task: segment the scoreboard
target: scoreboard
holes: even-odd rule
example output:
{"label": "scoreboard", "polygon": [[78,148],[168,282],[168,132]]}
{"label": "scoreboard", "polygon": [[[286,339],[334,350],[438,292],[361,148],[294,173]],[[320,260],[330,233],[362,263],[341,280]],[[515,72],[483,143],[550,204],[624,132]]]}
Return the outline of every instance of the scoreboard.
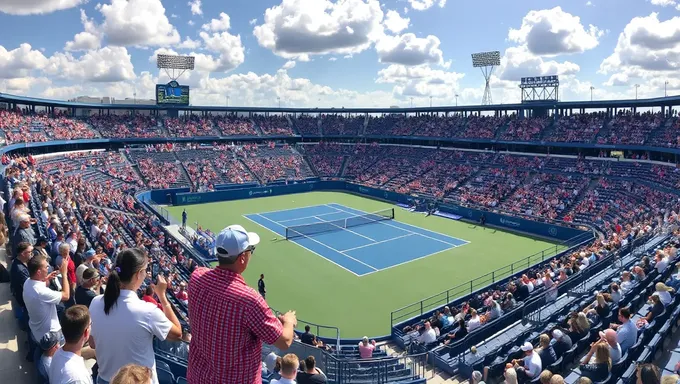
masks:
{"label": "scoreboard", "polygon": [[166,84],[156,84],[156,99],[157,105],[171,105],[188,106],[190,102],[190,91],[189,86],[182,86],[176,81],[172,81]]}

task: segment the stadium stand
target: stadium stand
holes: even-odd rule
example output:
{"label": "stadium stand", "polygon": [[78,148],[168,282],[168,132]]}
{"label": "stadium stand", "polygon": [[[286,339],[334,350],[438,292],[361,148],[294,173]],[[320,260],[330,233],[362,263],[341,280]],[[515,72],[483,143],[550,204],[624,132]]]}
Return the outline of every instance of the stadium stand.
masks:
{"label": "stadium stand", "polygon": [[[167,296],[186,330],[183,342],[155,342],[159,378],[162,383],[181,383],[187,372],[191,320],[184,288],[193,269],[206,261],[195,253],[211,249],[215,235],[201,228],[189,247],[169,234],[161,217],[134,196],[138,190],[189,187],[196,191],[214,190],[219,185],[255,183],[299,182],[316,177],[344,178],[368,186],[501,212],[520,217],[592,225],[601,231],[596,239],[578,244],[557,257],[527,267],[435,309],[393,325],[394,343],[411,354],[393,357],[379,347],[370,359],[362,359],[356,342],[326,350],[295,342],[299,355],[315,355],[330,381],[353,383],[384,382],[423,383],[428,355],[438,369],[469,379],[474,371],[485,371],[490,382],[502,378],[507,365],[524,356],[527,342],[544,357],[562,333],[571,337],[573,345],[542,366],[571,384],[585,376],[597,383],[631,383],[636,372],[632,362],[649,363],[661,351],[680,320],[680,295],[670,294],[661,311],[650,316],[654,296],[666,298],[661,282],[671,284],[679,238],[677,227],[679,172],[675,165],[638,159],[591,158],[397,145],[342,143],[212,143],[194,144],[151,144],[109,151],[101,150],[33,156],[3,155],[5,196],[14,196],[17,188],[27,201],[27,208],[6,208],[10,231],[14,230],[16,214],[26,212],[34,218],[33,231],[53,243],[58,233],[75,233],[75,253],[96,249],[98,271],[106,276],[117,253],[127,247],[145,248],[154,261],[139,295],[159,272],[171,277]],[[619,114],[610,119],[598,114],[565,116],[558,119],[472,116],[364,117],[318,116],[293,119],[286,116],[158,118],[138,116],[99,115],[83,119],[16,112],[0,111],[0,127],[8,144],[103,137],[158,138],[168,134],[173,137],[228,136],[292,136],[295,131],[304,136],[372,136],[385,135],[582,143],[639,144],[677,147],[678,120],[657,114]],[[612,324],[620,322],[623,307],[631,313],[638,335],[602,375],[586,364],[579,364],[591,344]],[[674,350],[663,372],[675,373],[678,352]],[[421,335],[433,329],[436,340],[423,344]],[[263,383],[277,377],[275,372],[263,370]],[[273,353],[281,354],[270,346],[263,350],[263,362]],[[607,310],[592,304],[602,295]]]}

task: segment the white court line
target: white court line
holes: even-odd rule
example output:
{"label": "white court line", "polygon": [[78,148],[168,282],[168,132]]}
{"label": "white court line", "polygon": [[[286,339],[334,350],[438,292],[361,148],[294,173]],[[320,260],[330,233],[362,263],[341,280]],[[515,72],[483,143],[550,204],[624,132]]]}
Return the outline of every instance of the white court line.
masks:
{"label": "white court line", "polygon": [[[356,232],[341,226],[337,225],[332,222],[326,221],[318,217],[314,217],[317,219],[321,221],[321,223],[326,223],[336,227],[340,229],[354,234],[369,240],[375,243],[377,241],[369,237]],[[313,224],[317,224],[315,223],[310,223]],[[341,220],[343,219],[338,219]]]}
{"label": "white court line", "polygon": [[[319,241],[303,234],[304,237],[321,245],[342,255],[357,262],[366,266],[374,270],[375,271],[379,271],[376,268],[359,260],[352,257],[348,255],[343,254],[342,252]],[[281,225],[276,222],[261,215],[258,214],[256,215],[275,224],[279,225]],[[297,242],[294,243],[298,244]]]}
{"label": "white court line", "polygon": [[[469,241],[451,236],[452,235],[445,234],[435,231],[411,225],[412,224],[402,223],[400,221],[400,224],[411,228],[415,228],[432,233],[451,238],[458,240],[465,244],[454,245],[457,246],[461,246],[469,243]],[[328,206],[339,211],[346,212],[346,213],[355,214],[353,212],[334,207],[329,204],[325,204]],[[377,222],[381,223],[406,231],[411,231],[407,229],[396,226],[388,224],[382,221]],[[413,232],[422,236],[429,237],[426,235],[422,234],[418,232],[412,231]],[[354,209],[356,211],[365,214],[366,212]],[[342,205],[335,203],[330,204],[334,204],[342,206]],[[449,244],[449,243],[442,241],[443,242]]]}
{"label": "white court line", "polygon": [[[300,217],[292,219],[282,220],[277,220],[278,223],[282,223],[291,221],[295,221],[304,219],[315,218],[319,218],[316,216],[322,216],[336,214],[341,213],[340,211],[336,210],[335,212],[331,212],[312,216]],[[300,224],[303,225],[308,225],[306,224]],[[311,224],[315,224],[313,223],[308,223]],[[344,213],[346,212],[341,212]]]}
{"label": "white court line", "polygon": [[415,235],[412,232],[408,234],[392,238],[386,240],[378,241],[374,243],[369,244],[356,247],[348,249],[341,251],[342,253],[354,250],[372,246],[383,243],[388,242],[402,238],[411,236]]}
{"label": "white court line", "polygon": [[[317,207],[327,207],[333,209],[337,211],[341,211],[339,209],[332,207],[327,204],[315,204],[317,205],[312,205],[306,206],[287,209],[270,211],[264,212],[252,213],[252,215],[260,215],[272,213],[276,213],[289,211],[300,210],[298,209]],[[337,212],[332,212],[335,213]]]}
{"label": "white court line", "polygon": [[396,264],[385,267],[377,271],[369,272],[361,276],[364,276],[372,274],[376,272],[380,272],[396,267],[410,263],[421,259],[436,255],[440,253],[448,251],[466,244],[464,244],[457,246],[453,246],[442,250],[412,259]]}
{"label": "white court line", "polygon": [[[351,270],[331,260],[312,250],[296,242],[295,244],[327,261],[353,274],[358,277],[364,276],[358,274]],[[265,226],[250,218],[243,214],[243,217],[252,222],[262,227],[278,236],[282,236],[280,234],[270,228]],[[256,214],[248,214],[252,216],[256,216]]]}
{"label": "white court line", "polygon": [[[385,225],[402,230],[402,231],[409,232],[413,234],[416,234],[423,237],[446,244],[447,244],[453,247],[457,247],[458,245],[447,242],[427,235],[406,229],[387,223],[383,221],[378,221],[375,223]],[[347,211],[337,208],[341,211],[348,213],[353,213],[348,211]],[[441,234],[443,236],[452,237],[447,235]],[[460,239],[456,239],[462,241],[464,241]],[[463,245],[465,244],[460,244]]]}

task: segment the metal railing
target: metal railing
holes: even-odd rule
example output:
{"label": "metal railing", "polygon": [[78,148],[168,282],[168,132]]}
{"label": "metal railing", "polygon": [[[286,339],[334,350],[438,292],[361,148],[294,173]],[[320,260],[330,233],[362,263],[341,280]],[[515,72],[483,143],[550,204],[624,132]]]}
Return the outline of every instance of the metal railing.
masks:
{"label": "metal railing", "polygon": [[[304,321],[298,318],[296,332],[300,333],[304,332],[304,328],[308,325],[310,328],[310,332],[314,333],[318,338],[327,339],[333,340],[337,351],[341,350],[340,349],[340,332],[338,327],[322,325]],[[284,313],[277,311],[276,309],[269,307],[277,316]]]}
{"label": "metal railing", "polygon": [[472,293],[480,289],[505,279],[536,264],[557,256],[571,248],[577,247],[591,241],[594,237],[592,233],[588,232],[567,240],[508,265],[429,297],[391,312],[391,327],[416,316],[421,316],[435,309],[450,304],[453,300]]}
{"label": "metal railing", "polygon": [[427,376],[428,353],[371,359],[344,359],[325,353],[324,360],[325,372],[329,381],[338,384],[366,383],[379,384],[392,382],[414,380],[423,378],[428,379],[434,377],[435,371],[430,371],[430,377]]}

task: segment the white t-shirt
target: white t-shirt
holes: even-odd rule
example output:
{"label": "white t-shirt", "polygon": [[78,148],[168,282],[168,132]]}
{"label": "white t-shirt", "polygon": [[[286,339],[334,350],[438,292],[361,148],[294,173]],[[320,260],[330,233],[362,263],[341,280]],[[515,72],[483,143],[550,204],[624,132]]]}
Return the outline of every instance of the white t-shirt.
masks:
{"label": "white t-shirt", "polygon": [[84,359],[76,354],[59,349],[52,358],[52,362],[50,366],[49,375],[49,382],[52,384],[91,384],[93,383],[91,374],[85,363]]}
{"label": "white t-shirt", "polygon": [[538,377],[542,370],[542,362],[537,352],[533,351],[531,355],[525,356],[523,361],[525,370],[532,379]]}
{"label": "white t-shirt", "polygon": [[29,279],[25,281],[23,288],[23,298],[30,317],[29,324],[34,340],[39,341],[47,332],[59,332],[61,328],[57,314],[56,305],[60,303],[62,298],[61,292],[53,291],[46,286],[45,282]]}
{"label": "white t-shirt", "polygon": [[120,296],[117,302],[111,309],[107,316],[104,312],[104,304],[103,295],[98,296],[93,299],[89,307],[92,324],[92,333],[97,351],[97,360],[99,367],[99,376],[110,382],[117,372],[122,366],[132,363],[151,368],[153,375],[153,383],[158,384],[154,352],[152,343],[154,336],[164,341],[173,325],[157,306],[139,299],[135,292],[128,290],[121,290]]}
{"label": "white t-shirt", "polygon": [[436,333],[434,329],[430,328],[430,329],[425,331],[424,333],[419,336],[418,340],[420,343],[427,344],[434,342],[437,338]]}
{"label": "white t-shirt", "polygon": [[467,324],[468,330],[469,332],[481,326],[481,320],[479,316],[474,316],[476,317],[471,317]]}
{"label": "white t-shirt", "polygon": [[659,273],[663,273],[663,272],[668,265],[668,260],[667,258],[663,258],[656,264],[656,268]]}

